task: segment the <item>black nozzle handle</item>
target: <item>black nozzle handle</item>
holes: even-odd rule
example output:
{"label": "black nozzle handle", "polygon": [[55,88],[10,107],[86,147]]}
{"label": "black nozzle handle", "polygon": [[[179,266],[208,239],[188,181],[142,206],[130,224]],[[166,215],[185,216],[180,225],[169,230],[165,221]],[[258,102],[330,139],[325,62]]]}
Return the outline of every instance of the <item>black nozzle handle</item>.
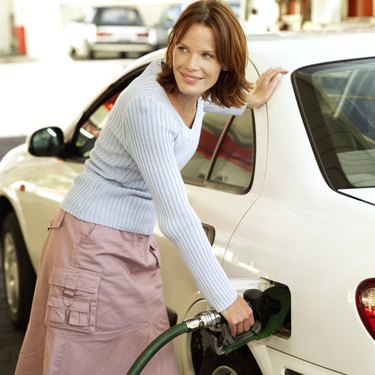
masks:
{"label": "black nozzle handle", "polygon": [[246,301],[253,310],[254,318],[255,320],[259,320],[263,326],[265,326],[271,314],[274,314],[280,311],[281,307],[280,301],[269,296],[265,294],[261,291],[257,289],[249,289],[244,292],[243,296]]}

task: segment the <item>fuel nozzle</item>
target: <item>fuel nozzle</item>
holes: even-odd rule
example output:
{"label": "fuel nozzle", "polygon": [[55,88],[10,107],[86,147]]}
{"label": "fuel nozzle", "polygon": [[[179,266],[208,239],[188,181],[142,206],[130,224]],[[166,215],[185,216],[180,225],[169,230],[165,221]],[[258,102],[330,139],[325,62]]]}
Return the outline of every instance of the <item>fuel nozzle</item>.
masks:
{"label": "fuel nozzle", "polygon": [[211,310],[209,311],[203,312],[193,318],[192,318],[185,320],[185,322],[187,326],[189,332],[195,330],[199,328],[205,328],[218,327],[222,322],[224,318],[215,310]]}
{"label": "fuel nozzle", "polygon": [[260,322],[264,326],[265,326],[271,315],[277,313],[281,308],[281,302],[274,298],[257,289],[249,289],[244,292],[243,297],[248,304],[252,308],[255,320]]}
{"label": "fuel nozzle", "polygon": [[229,325],[224,321],[219,327],[211,326],[214,328],[210,328],[210,333],[211,347],[216,354],[220,355],[225,354],[247,343],[258,335],[267,323],[271,315],[279,312],[281,308],[281,302],[274,298],[257,289],[249,289],[244,292],[243,297],[252,309],[253,311],[255,323],[249,331],[240,334],[233,337],[230,332]]}

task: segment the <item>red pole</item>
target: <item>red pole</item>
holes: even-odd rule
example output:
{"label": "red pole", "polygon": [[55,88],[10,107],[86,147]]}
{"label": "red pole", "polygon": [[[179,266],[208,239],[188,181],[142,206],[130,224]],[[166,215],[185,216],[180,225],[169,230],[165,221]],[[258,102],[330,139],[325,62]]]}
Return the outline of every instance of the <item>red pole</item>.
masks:
{"label": "red pole", "polygon": [[349,17],[372,17],[373,15],[373,6],[372,1],[362,0],[349,0],[349,11],[348,13]]}
{"label": "red pole", "polygon": [[26,45],[25,30],[24,26],[15,26],[14,29],[15,38],[16,42],[16,48],[18,53],[21,54],[26,54],[27,50]]}

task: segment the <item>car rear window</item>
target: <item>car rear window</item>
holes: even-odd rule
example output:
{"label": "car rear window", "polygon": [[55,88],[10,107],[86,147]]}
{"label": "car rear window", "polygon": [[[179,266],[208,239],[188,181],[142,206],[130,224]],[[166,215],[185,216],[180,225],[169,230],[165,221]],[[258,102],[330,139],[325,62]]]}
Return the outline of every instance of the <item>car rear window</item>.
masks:
{"label": "car rear window", "polygon": [[101,8],[98,14],[97,25],[102,26],[106,25],[109,26],[143,26],[144,24],[139,13],[136,9],[132,8],[121,7],[115,8],[117,7],[109,7],[107,8]]}
{"label": "car rear window", "polygon": [[328,63],[305,67],[293,73],[293,82],[300,108],[312,146],[324,176],[331,187],[335,189],[375,187],[375,59],[370,58]]}

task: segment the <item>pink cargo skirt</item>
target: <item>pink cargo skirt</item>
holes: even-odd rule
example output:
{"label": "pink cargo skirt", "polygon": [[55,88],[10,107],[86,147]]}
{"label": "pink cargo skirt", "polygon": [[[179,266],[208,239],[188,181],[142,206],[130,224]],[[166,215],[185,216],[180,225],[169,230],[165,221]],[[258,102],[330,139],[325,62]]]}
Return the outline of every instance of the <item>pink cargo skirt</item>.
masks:
{"label": "pink cargo skirt", "polygon": [[[124,375],[139,355],[153,339],[169,327],[160,277],[159,253],[151,236],[115,230],[105,226],[89,223],[78,219],[60,209],[49,225],[47,237],[43,248],[29,324],[20,353],[15,375],[80,375],[84,374],[97,375]],[[152,375],[173,375],[177,373],[172,344],[170,342],[152,358],[142,373]]]}

